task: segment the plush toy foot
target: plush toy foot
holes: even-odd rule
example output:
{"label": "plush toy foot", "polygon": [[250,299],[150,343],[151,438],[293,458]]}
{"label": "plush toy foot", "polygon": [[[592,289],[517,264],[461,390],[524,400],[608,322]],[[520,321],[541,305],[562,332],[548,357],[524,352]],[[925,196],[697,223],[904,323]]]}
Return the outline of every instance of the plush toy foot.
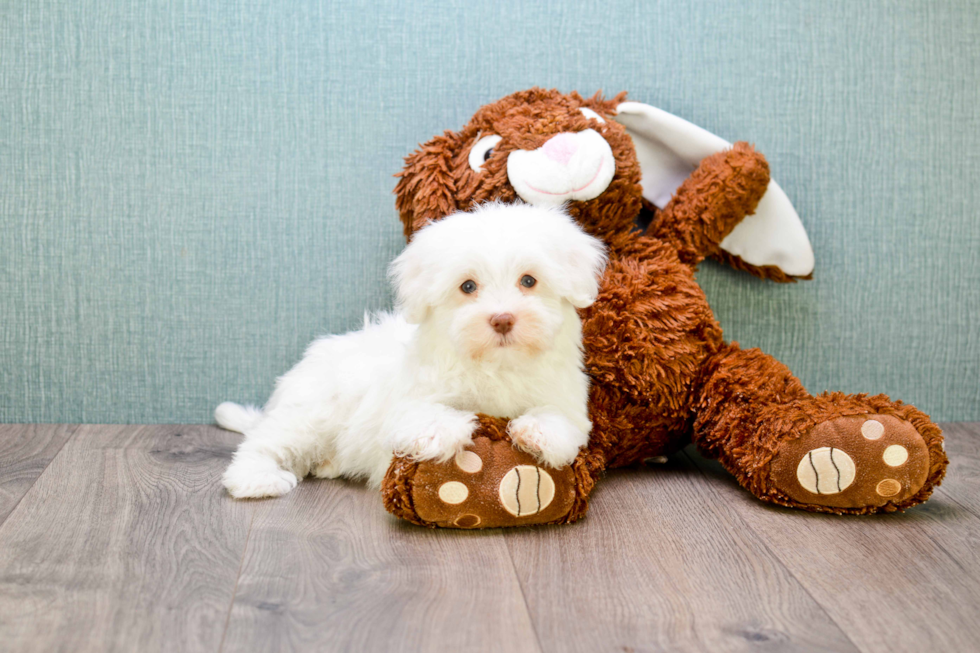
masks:
{"label": "plush toy foot", "polygon": [[[770,482],[773,490],[789,499],[776,502],[820,511],[853,513],[888,512],[905,508],[925,500],[939,480],[945,467],[945,457],[940,451],[931,458],[929,443],[911,422],[891,414],[871,414],[839,416],[818,423],[802,436],[782,443],[770,463]],[[938,465],[939,474],[932,474]],[[927,425],[937,432],[935,425]]]}
{"label": "plush toy foot", "polygon": [[903,510],[926,500],[944,476],[948,461],[943,448],[943,433],[924,412],[887,396],[830,392],[812,397],[784,365],[757,349],[742,350],[734,343],[721,349],[709,364],[698,403],[693,438],[703,455],[719,460],[746,490],[765,501],[806,510],[844,514],[862,514]]}
{"label": "plush toy foot", "polygon": [[571,466],[558,469],[541,466],[532,455],[515,449],[510,441],[476,437],[473,445],[445,463],[427,461],[418,463],[405,459],[395,459],[383,485],[383,494],[387,508],[396,515],[420,525],[454,528],[486,528],[562,522],[567,521],[577,495],[575,474]]}
{"label": "plush toy foot", "polygon": [[473,437],[473,444],[445,463],[418,462],[406,457],[395,457],[382,483],[382,496],[386,510],[399,517],[422,526],[466,529],[521,526],[539,524],[571,523],[583,517],[588,510],[588,497],[606,464],[606,458],[600,452],[583,449],[570,465],[556,469],[542,464],[531,454],[515,448],[508,434],[508,420],[478,414],[479,425]]}

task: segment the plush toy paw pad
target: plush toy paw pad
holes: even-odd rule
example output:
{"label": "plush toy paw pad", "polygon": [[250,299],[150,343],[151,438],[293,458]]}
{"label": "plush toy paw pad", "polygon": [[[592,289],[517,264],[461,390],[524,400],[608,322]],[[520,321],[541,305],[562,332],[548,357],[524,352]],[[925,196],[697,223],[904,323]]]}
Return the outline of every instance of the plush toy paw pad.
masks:
{"label": "plush toy paw pad", "polygon": [[439,487],[438,493],[440,500],[444,503],[452,505],[462,503],[468,497],[469,491],[467,487],[462,483],[455,481],[450,481],[443,484]]}
{"label": "plush toy paw pad", "polygon": [[541,467],[530,465],[518,465],[505,474],[499,485],[499,497],[501,505],[511,514],[517,517],[521,517],[538,514],[547,508],[555,497],[555,485],[551,476]]}
{"label": "plush toy paw pad", "polygon": [[892,479],[883,479],[876,487],[876,491],[880,496],[889,497],[896,495],[901,491],[902,486],[899,481]]}
{"label": "plush toy paw pad", "polygon": [[923,438],[910,423],[890,415],[864,415],[840,417],[818,424],[808,433],[797,439],[784,443],[771,462],[772,478],[777,488],[794,500],[802,503],[841,508],[877,507],[889,502],[898,503],[916,494],[926,482],[929,469],[929,453]]}
{"label": "plush toy paw pad", "polygon": [[851,485],[855,477],[856,468],[852,458],[842,450],[831,447],[821,447],[810,451],[801,459],[797,468],[797,478],[801,486],[811,493],[824,495],[840,493]]}
{"label": "plush toy paw pad", "polygon": [[455,465],[462,471],[470,474],[474,474],[482,470],[483,462],[479,455],[472,451],[460,451],[455,457]]}
{"label": "plush toy paw pad", "polygon": [[893,467],[901,466],[908,460],[909,456],[908,450],[903,445],[890,445],[883,453],[882,458],[886,465]]}
{"label": "plush toy paw pad", "polygon": [[412,485],[412,501],[418,516],[423,520],[443,527],[468,528],[527,525],[555,521],[568,513],[575,498],[575,477],[571,468],[547,469],[539,466],[533,455],[516,449],[506,440],[493,441],[487,438],[474,438],[474,444],[447,462],[441,463],[431,461],[419,463]]}
{"label": "plush toy paw pad", "polygon": [[474,528],[480,525],[482,520],[478,516],[470,514],[465,514],[460,516],[454,521],[454,525],[460,528],[466,529],[467,528]]}

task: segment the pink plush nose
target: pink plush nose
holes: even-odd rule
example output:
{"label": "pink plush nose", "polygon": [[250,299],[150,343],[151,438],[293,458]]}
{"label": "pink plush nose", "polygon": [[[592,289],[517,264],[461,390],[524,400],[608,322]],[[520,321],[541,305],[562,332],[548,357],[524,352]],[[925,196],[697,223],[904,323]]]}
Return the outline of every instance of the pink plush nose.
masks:
{"label": "pink plush nose", "polygon": [[552,160],[565,166],[576,152],[578,148],[573,134],[569,133],[562,133],[553,137],[546,142],[542,148],[547,157]]}

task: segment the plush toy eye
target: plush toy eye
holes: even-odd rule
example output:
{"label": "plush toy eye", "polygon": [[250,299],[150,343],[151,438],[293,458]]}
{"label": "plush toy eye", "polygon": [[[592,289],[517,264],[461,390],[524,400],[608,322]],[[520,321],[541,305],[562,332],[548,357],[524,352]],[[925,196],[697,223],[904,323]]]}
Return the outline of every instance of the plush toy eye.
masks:
{"label": "plush toy eye", "polygon": [[605,120],[596,112],[594,110],[587,108],[583,107],[579,109],[583,115],[587,118],[597,120],[601,124],[605,124]]}
{"label": "plush toy eye", "polygon": [[467,280],[461,284],[460,288],[463,293],[467,294],[471,294],[477,290],[477,285],[475,281],[471,280]]}
{"label": "plush toy eye", "polygon": [[502,140],[500,136],[496,135],[489,135],[479,139],[474,145],[470,151],[468,158],[469,166],[476,172],[482,172],[482,166],[490,157],[496,144]]}
{"label": "plush toy eye", "polygon": [[536,279],[529,275],[525,275],[520,279],[520,283],[524,288],[529,288],[533,287],[536,283]]}

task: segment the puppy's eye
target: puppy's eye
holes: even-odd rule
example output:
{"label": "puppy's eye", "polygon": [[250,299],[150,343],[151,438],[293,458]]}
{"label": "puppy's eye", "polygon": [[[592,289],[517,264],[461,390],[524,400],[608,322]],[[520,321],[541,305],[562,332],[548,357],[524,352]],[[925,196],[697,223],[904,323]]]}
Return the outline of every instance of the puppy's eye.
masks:
{"label": "puppy's eye", "polygon": [[467,294],[471,294],[477,290],[477,285],[475,281],[471,280],[467,280],[461,284],[460,288],[463,293]]}
{"label": "puppy's eye", "polygon": [[597,120],[601,124],[605,124],[605,120],[596,112],[594,110],[587,108],[583,107],[579,109],[583,115],[588,119],[593,119]]}
{"label": "puppy's eye", "polygon": [[490,157],[496,144],[502,140],[500,136],[496,135],[489,135],[479,139],[474,145],[470,151],[468,158],[469,166],[476,172],[482,172],[482,166]]}
{"label": "puppy's eye", "polygon": [[529,275],[525,275],[521,277],[520,282],[521,286],[526,287],[524,288],[529,288],[533,287],[536,283],[536,279]]}

